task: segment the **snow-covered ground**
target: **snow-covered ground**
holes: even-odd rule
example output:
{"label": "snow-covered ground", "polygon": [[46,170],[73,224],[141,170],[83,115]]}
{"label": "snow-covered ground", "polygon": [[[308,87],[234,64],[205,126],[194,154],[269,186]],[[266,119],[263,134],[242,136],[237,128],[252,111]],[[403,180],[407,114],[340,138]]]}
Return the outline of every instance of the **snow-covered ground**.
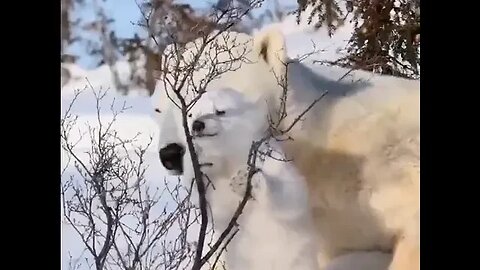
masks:
{"label": "snow-covered ground", "polygon": [[[152,110],[149,97],[141,91],[133,91],[126,97],[117,94],[112,82],[109,69],[105,66],[92,70],[84,70],[76,66],[67,66],[73,77],[62,89],[62,115],[65,111],[73,98],[76,89],[86,89],[78,98],[72,108],[71,113],[78,116],[76,127],[85,132],[87,125],[98,126],[98,119],[95,100],[90,84],[95,90],[110,89],[101,104],[101,112],[100,117],[103,123],[107,123],[114,117],[110,109],[110,104],[114,101],[117,106],[121,106],[125,102],[129,109],[118,116],[113,127],[121,138],[132,138],[138,133],[142,134],[137,138],[136,144],[146,145],[152,137],[153,142],[146,152],[145,159],[148,169],[146,174],[147,184],[153,188],[157,187],[162,188],[164,184],[163,180],[165,173],[159,161],[156,143],[156,139],[159,129],[151,118]],[[340,50],[344,48],[353,28],[346,26],[340,29],[331,39],[323,29],[313,33],[310,27],[303,24],[297,27],[294,16],[290,16],[283,22],[267,27],[279,27],[286,36],[288,53],[290,57],[295,57],[312,51],[314,47],[323,51],[305,61],[316,73],[328,73],[335,78],[339,78],[345,70],[328,68],[312,64],[308,64],[313,60],[334,60],[341,55]],[[88,252],[84,251],[83,244],[74,230],[64,222],[62,222],[62,269],[69,269],[70,256],[81,261],[84,257],[88,257]],[[80,139],[79,132],[72,132],[71,141],[80,140],[76,147],[75,153],[81,158],[87,158],[86,152],[92,147],[87,135]],[[76,173],[72,162],[68,163],[67,156],[62,152],[62,167],[67,167],[63,177],[63,180]],[[118,63],[119,76],[124,78],[128,76],[129,68],[127,63]],[[347,269],[340,263],[334,269]],[[161,208],[154,214],[161,215]],[[80,269],[87,269],[85,263]],[[376,268],[383,269],[384,265]]]}

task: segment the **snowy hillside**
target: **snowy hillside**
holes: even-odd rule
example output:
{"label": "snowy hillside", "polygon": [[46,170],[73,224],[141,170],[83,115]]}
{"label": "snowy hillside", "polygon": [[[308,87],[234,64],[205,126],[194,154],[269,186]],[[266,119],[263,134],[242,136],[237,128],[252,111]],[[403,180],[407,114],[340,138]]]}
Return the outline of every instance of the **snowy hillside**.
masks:
{"label": "snowy hillside", "polygon": [[[119,115],[113,127],[120,138],[131,138],[140,133],[136,145],[147,145],[151,137],[154,141],[145,153],[145,162],[148,166],[146,177],[149,185],[153,188],[157,187],[162,188],[165,174],[158,157],[156,138],[159,131],[156,125],[151,118],[153,112],[150,103],[150,98],[141,89],[133,90],[129,96],[122,96],[117,94],[110,79],[109,67],[103,66],[93,70],[84,70],[76,66],[67,66],[71,74],[71,79],[62,89],[61,94],[63,115],[75,95],[75,90],[85,89],[76,101],[71,112],[78,117],[76,127],[85,133],[87,125],[98,127],[99,115],[103,123],[108,123],[113,117],[110,106],[114,100],[117,107],[122,105],[124,101],[129,110]],[[284,22],[267,27],[279,27],[286,35],[288,54],[293,58],[312,51],[314,47],[322,52],[304,61],[315,73],[320,73],[333,79],[338,79],[349,70],[337,68],[329,68],[312,63],[313,60],[334,60],[341,55],[340,50],[344,48],[353,28],[347,26],[339,29],[338,33],[331,38],[327,35],[326,31],[310,32],[311,28],[304,25],[296,26],[294,17],[288,17]],[[69,269],[70,257],[74,261],[82,261],[84,257],[88,257],[88,251],[84,250],[83,244],[74,230],[63,221],[62,228],[62,269]],[[92,148],[88,136],[80,136],[81,132],[73,132],[70,140],[75,141],[79,140],[75,152],[80,158],[87,158],[85,152]],[[73,162],[68,163],[66,155],[62,152],[62,168],[66,167],[63,180],[76,174]],[[97,115],[95,99],[91,87],[97,91],[110,89],[100,105],[101,113]],[[128,77],[129,68],[127,63],[120,62],[117,67],[119,71],[120,77]],[[155,214],[161,215],[163,209],[157,209]],[[84,263],[79,269],[89,269]],[[372,76],[368,73],[359,72],[363,76]],[[338,264],[335,269],[340,269],[342,264]],[[386,265],[382,264],[378,269],[382,269]],[[133,152],[134,149],[126,149]]]}

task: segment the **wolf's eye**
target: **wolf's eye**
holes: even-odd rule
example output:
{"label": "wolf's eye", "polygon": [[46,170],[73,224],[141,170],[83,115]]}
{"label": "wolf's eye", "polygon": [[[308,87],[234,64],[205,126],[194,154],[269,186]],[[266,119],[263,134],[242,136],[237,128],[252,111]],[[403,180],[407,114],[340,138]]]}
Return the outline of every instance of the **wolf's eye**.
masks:
{"label": "wolf's eye", "polygon": [[220,116],[225,114],[225,111],[223,110],[215,110],[215,115]]}
{"label": "wolf's eye", "polygon": [[155,112],[160,113],[162,112],[157,108],[155,108]]}

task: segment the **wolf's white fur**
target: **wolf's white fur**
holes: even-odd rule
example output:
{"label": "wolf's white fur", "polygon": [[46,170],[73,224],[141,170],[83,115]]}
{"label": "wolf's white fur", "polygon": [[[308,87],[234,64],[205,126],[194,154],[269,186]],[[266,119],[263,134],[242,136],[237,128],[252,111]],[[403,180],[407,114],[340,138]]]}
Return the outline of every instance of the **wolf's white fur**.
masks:
{"label": "wolf's white fur", "polygon": [[[271,157],[266,156],[258,157],[257,164],[260,171],[252,177],[253,199],[248,201],[238,221],[239,231],[228,245],[225,257],[228,270],[263,270],[267,269],[284,270],[318,270],[316,241],[308,204],[308,195],[304,180],[290,162],[286,161],[279,145],[273,139],[262,145],[261,152],[272,151]],[[267,128],[266,119],[262,119],[258,106],[250,103],[239,93],[230,89],[206,92],[192,109],[192,121],[200,119],[205,123],[204,134],[217,134],[213,136],[194,138],[195,149],[198,154],[200,164],[210,163],[213,165],[203,167],[203,172],[208,176],[207,199],[217,238],[228,225],[245,193],[247,178],[247,159],[252,142],[262,138]],[[192,166],[186,166],[184,180],[193,179]],[[221,110],[226,113],[220,116],[214,114],[215,110]],[[186,163],[190,160],[187,153]]]}
{"label": "wolf's white fur", "polygon": [[[282,35],[275,29],[254,36],[254,42],[249,36],[241,34],[237,36],[250,51],[247,55],[255,64],[244,64],[237,70],[224,74],[209,86],[208,92],[228,86],[241,92],[265,114],[278,111],[282,91],[276,78],[285,73],[285,63],[289,62],[287,75],[289,88],[287,106],[288,115],[283,126],[287,126],[309,105],[325,91],[330,91],[288,134],[295,139],[282,144],[282,148],[306,179],[316,230],[323,255],[320,262],[326,265],[332,258],[357,250],[377,250],[394,253],[390,270],[402,269],[419,269],[419,103],[420,97],[419,82],[386,76],[374,76],[367,72],[355,72],[355,77],[365,80],[338,82],[339,72],[335,78],[326,76],[327,72],[315,73],[304,65],[287,58]],[[165,98],[165,91],[157,91],[154,100],[164,113],[158,119],[161,129],[159,148],[169,142],[186,143],[179,119],[179,110]],[[196,76],[200,79],[204,74],[204,70],[199,70]]]}

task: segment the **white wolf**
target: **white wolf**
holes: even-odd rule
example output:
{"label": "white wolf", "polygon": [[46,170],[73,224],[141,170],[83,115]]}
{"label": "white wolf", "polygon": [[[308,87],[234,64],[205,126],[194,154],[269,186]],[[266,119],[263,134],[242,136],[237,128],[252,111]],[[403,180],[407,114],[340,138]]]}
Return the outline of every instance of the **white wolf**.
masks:
{"label": "white wolf", "polygon": [[[419,151],[420,136],[419,111],[420,97],[419,82],[386,76],[374,76],[367,72],[355,72],[355,76],[369,80],[358,82],[338,82],[340,72],[329,77],[325,75],[334,68],[315,73],[304,65],[287,57],[284,37],[272,28],[253,37],[239,33],[235,41],[247,49],[251,64],[245,64],[213,81],[207,91],[229,87],[241,92],[250,101],[258,105],[260,112],[258,117],[277,111],[281,105],[280,98],[282,91],[277,78],[286,73],[288,80],[287,117],[284,122],[288,124],[325,91],[330,92],[287,134],[294,139],[282,143],[281,147],[306,180],[316,230],[322,255],[320,262],[324,265],[337,256],[354,251],[375,250],[394,253],[390,270],[410,270],[419,268]],[[183,174],[185,167],[183,163],[186,142],[179,110],[167,97],[165,89],[159,87],[153,97],[158,116],[157,120],[161,128],[159,143],[160,159],[171,174]],[[238,53],[238,49],[228,53],[216,55],[220,62]],[[204,78],[205,68],[196,73],[196,78]],[[229,38],[227,42],[231,47],[233,41]],[[184,55],[189,55],[189,47]]]}
{"label": "white wolf", "polygon": [[[228,245],[224,258],[228,270],[263,270],[267,269],[284,270],[318,270],[317,253],[316,240],[308,203],[308,194],[304,181],[291,162],[286,161],[281,149],[274,139],[269,139],[259,149],[261,153],[256,160],[259,171],[252,177],[252,199],[248,201],[238,221],[239,231]],[[206,92],[191,110],[189,121],[194,137],[195,149],[206,178],[207,188],[207,201],[209,205],[210,216],[217,237],[226,229],[245,193],[247,181],[248,168],[247,161],[252,142],[259,140],[266,135],[267,123],[257,105],[246,100],[242,94],[231,89],[223,89]],[[187,157],[184,178],[187,182],[193,178],[193,173]],[[190,156],[188,150],[185,156]]]}

